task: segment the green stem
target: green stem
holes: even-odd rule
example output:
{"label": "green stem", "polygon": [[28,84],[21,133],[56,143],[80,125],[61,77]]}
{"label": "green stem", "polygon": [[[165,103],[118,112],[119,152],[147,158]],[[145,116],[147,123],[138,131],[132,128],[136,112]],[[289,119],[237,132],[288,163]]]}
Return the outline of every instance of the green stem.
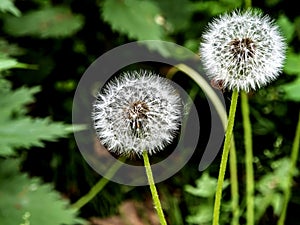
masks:
{"label": "green stem", "polygon": [[234,225],[239,225],[239,211],[240,213],[239,204],[239,198],[238,183],[237,164],[237,159],[235,146],[234,141],[234,137],[232,137],[229,160],[230,160],[230,173],[231,189],[231,193],[232,203],[231,201],[232,207],[232,212],[233,216],[231,224]]}
{"label": "green stem", "polygon": [[282,212],[279,219],[278,224],[279,225],[284,225],[287,210],[289,201],[291,196],[291,189],[294,172],[296,169],[296,165],[299,153],[300,143],[300,111],[299,113],[298,123],[297,126],[295,136],[293,143],[291,155],[291,163],[289,171],[288,181],[288,185],[286,187],[284,191],[284,200]]}
{"label": "green stem", "polygon": [[156,210],[160,221],[161,225],[167,225],[163,211],[161,205],[158,194],[156,188],[152,172],[147,151],[144,151],[143,154],[144,164],[150,188],[154,204]]}
{"label": "green stem", "polygon": [[114,176],[114,175],[123,164],[122,162],[126,161],[125,160],[125,158],[120,158],[119,161],[116,161],[107,172],[105,175],[105,177],[102,177],[90,190],[87,194],[82,197],[70,206],[78,210],[79,209],[81,208],[96,196],[106,185],[109,181],[110,178]]}
{"label": "green stem", "polygon": [[234,123],[236,108],[237,108],[238,92],[237,90],[234,90],[232,94],[232,98],[229,113],[228,121],[228,125],[226,131],[224,144],[221,161],[218,178],[217,187],[215,198],[214,208],[213,215],[213,225],[219,225],[220,207],[221,206],[222,192],[225,174],[228,157],[231,144]]}
{"label": "green stem", "polygon": [[253,160],[252,138],[252,132],[250,119],[250,115],[248,97],[246,92],[242,91],[241,94],[241,108],[243,120],[244,134],[245,153],[246,175],[246,203],[247,201],[246,217],[247,225],[254,225],[254,181]]}
{"label": "green stem", "polygon": [[[169,71],[168,76],[172,77],[178,70],[182,71],[197,83],[197,84],[205,93],[214,105],[223,125],[224,131],[226,131],[228,121],[227,117],[227,113],[225,109],[209,83],[197,72],[191,68],[184,64],[178,64]],[[234,138],[232,138],[232,145],[230,151],[230,173],[231,185],[232,205],[233,217],[232,221],[232,225],[239,225],[239,196],[238,187],[237,168],[236,151],[234,142]]]}

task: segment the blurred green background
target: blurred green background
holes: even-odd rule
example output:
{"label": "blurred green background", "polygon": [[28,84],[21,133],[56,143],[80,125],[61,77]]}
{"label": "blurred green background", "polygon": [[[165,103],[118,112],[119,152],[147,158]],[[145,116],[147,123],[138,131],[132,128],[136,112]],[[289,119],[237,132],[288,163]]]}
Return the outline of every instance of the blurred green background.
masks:
{"label": "blurred green background", "polygon": [[[165,40],[184,46],[197,54],[201,36],[207,23],[218,14],[243,7],[244,3],[240,0],[199,1],[193,0],[54,0],[0,0],[0,174],[0,224],[6,225],[15,224],[47,225],[70,224],[125,224],[126,218],[136,216],[136,221],[128,224],[157,224],[151,217],[153,213],[149,187],[131,187],[110,182],[92,201],[78,211],[69,206],[86,193],[101,177],[86,164],[77,147],[72,134],[72,103],[77,84],[84,72],[95,59],[113,48],[135,40]],[[281,211],[283,190],[287,183],[286,179],[288,172],[290,155],[298,118],[300,95],[300,15],[296,1],[288,0],[258,0],[252,2],[253,7],[261,10],[272,17],[280,27],[288,45],[286,61],[282,76],[269,86],[249,95],[253,132],[254,154],[256,223],[262,225],[276,224]],[[169,224],[211,224],[214,193],[220,158],[220,153],[213,164],[203,173],[197,170],[204,144],[199,144],[198,151],[185,167],[174,176],[157,185]],[[245,224],[245,191],[243,133],[241,117],[238,109],[235,127],[235,134],[238,158],[238,172],[241,211],[240,224]],[[286,224],[296,225],[300,223],[299,217],[300,207],[300,175],[296,170],[292,186],[292,195],[287,214]],[[196,91],[195,101],[198,106],[206,103],[203,93],[192,81],[179,75],[175,78],[178,83],[182,82],[187,92]],[[230,224],[232,214],[230,206],[230,189],[227,185],[224,190],[224,201],[221,214],[221,224]],[[225,100],[230,103],[230,93],[224,92]],[[201,113],[201,118],[205,118],[209,112],[204,109]],[[160,71],[166,68],[154,68]],[[83,129],[77,125],[76,130]],[[208,136],[204,131],[203,138]]]}

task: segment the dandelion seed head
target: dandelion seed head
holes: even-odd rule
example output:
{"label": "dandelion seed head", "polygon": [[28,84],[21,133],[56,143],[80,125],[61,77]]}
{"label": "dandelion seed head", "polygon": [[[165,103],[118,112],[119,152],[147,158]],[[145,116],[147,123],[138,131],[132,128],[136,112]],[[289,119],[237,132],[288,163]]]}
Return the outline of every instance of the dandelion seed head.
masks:
{"label": "dandelion seed head", "polygon": [[224,87],[230,90],[237,89],[238,91],[243,90],[247,92],[264,86],[278,77],[282,69],[285,57],[285,50],[286,48],[284,39],[281,34],[278,27],[269,16],[264,16],[258,11],[249,10],[242,12],[236,10],[229,14],[225,14],[213,20],[208,26],[206,31],[203,35],[203,41],[200,45],[200,54],[204,66],[210,79],[216,82],[222,82]]}
{"label": "dandelion seed head", "polygon": [[102,90],[98,92],[93,107],[93,120],[96,133],[103,145],[110,151],[122,155],[133,155],[131,154],[141,155],[144,150],[151,154],[162,149],[172,141],[180,127],[183,108],[182,102],[179,94],[170,81],[151,72],[146,70],[126,72],[106,84]]}

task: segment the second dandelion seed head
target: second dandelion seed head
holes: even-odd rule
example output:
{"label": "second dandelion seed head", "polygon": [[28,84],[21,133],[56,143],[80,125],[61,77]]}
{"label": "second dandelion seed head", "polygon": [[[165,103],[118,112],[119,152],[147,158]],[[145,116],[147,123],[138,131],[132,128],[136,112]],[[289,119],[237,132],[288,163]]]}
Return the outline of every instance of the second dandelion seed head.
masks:
{"label": "second dandelion seed head", "polygon": [[180,127],[183,108],[181,99],[179,94],[170,81],[155,74],[148,71],[142,70],[124,73],[110,82],[98,93],[97,98],[93,106],[93,115],[94,125],[97,134],[102,144],[107,147],[109,151],[124,155],[141,155],[144,150],[151,154],[162,149],[173,140]]}
{"label": "second dandelion seed head", "polygon": [[283,38],[273,20],[257,11],[249,10],[244,12],[234,11],[229,14],[225,14],[213,20],[208,26],[206,31],[203,35],[203,41],[200,46],[200,55],[208,75],[215,82],[222,82],[224,88],[231,90],[235,89],[240,90],[248,91],[257,89],[265,85],[278,77],[282,69],[285,56],[285,43]]}

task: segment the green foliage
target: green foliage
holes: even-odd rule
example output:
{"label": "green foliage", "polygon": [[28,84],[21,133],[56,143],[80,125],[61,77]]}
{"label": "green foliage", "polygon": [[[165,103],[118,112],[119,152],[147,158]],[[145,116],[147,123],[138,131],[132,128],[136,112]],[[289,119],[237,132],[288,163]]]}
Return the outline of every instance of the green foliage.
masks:
{"label": "green foliage", "polygon": [[18,61],[14,59],[10,58],[1,58],[0,61],[0,71],[2,70],[13,69],[11,68],[16,68],[18,64]]}
{"label": "green foliage", "polygon": [[13,0],[1,0],[0,3],[0,12],[8,12],[14,15],[15,16],[21,16],[21,13],[18,8],[17,9],[13,3]]}
{"label": "green foliage", "polygon": [[285,84],[281,85],[281,88],[284,90],[285,94],[285,98],[289,100],[296,101],[300,102],[300,54],[297,54],[290,51],[287,55],[286,63],[284,68],[284,72],[289,75],[294,75],[296,78],[292,82]]}
{"label": "green foliage", "polygon": [[195,10],[205,13],[209,14],[209,16],[214,16],[225,12],[231,10],[241,7],[242,3],[242,1],[240,0],[221,0],[219,1],[199,1],[194,3],[193,8]]}
{"label": "green foliage", "polygon": [[193,12],[193,4],[191,1],[187,0],[171,0],[167,1],[153,0],[157,5],[160,9],[162,17],[161,19],[162,19],[161,23],[168,32],[172,33],[184,30],[188,28],[190,24],[189,22],[192,16]]}
{"label": "green foliage", "polygon": [[30,178],[23,173],[19,173],[19,161],[10,159],[5,160],[1,159],[0,162],[0,194],[1,198],[0,209],[0,218],[1,224],[9,225],[24,224],[38,225],[43,224],[43,225],[80,224],[85,222],[81,219],[77,218],[76,212],[74,209],[68,208],[68,202],[61,197],[59,193],[55,191],[51,185],[42,183],[38,178]]}
{"label": "green foliage", "polygon": [[24,50],[18,46],[19,45],[9,43],[7,40],[0,38],[0,56],[2,61],[2,58],[6,58],[10,56],[16,56],[24,54]]}
{"label": "green foliage", "polygon": [[[213,177],[209,176],[209,174],[208,173],[204,173],[200,178],[196,180],[196,187],[189,185],[185,185],[185,191],[190,194],[194,196],[199,198],[199,200],[196,204],[195,206],[190,206],[190,212],[191,214],[187,217],[186,221],[190,224],[211,224],[213,212],[214,200],[216,189],[217,183],[217,179]],[[224,183],[223,189],[225,189],[229,184],[229,182],[225,180]]]}
{"label": "green foliage", "polygon": [[29,12],[20,17],[6,16],[4,20],[4,30],[8,33],[14,36],[28,36],[30,35],[42,38],[63,37],[70,36],[77,32],[81,28],[83,24],[83,18],[79,15],[75,15],[66,7],[59,6],[57,7],[48,7],[41,9]]}
{"label": "green foliage", "polygon": [[[103,53],[130,40],[150,40],[157,39],[170,41],[185,46],[197,54],[202,34],[208,21],[220,13],[243,7],[244,0],[167,0],[110,0],[96,1],[62,0],[34,0],[30,1],[0,0],[0,17],[2,37],[0,43],[0,158],[0,223],[21,225],[58,224],[76,224],[81,223],[69,205],[51,185],[42,183],[39,179],[29,177],[18,168],[52,181],[59,190],[68,198],[75,200],[86,193],[99,177],[85,164],[73,140],[56,144],[57,148],[49,149],[48,141],[56,141],[72,132],[72,126],[51,120],[50,115],[69,121],[72,108],[72,95],[80,78],[90,63]],[[287,56],[283,73],[275,83],[249,95],[253,128],[253,139],[255,159],[255,213],[257,225],[276,224],[276,218],[282,213],[283,191],[287,184],[287,173],[290,162],[287,158],[294,135],[290,125],[294,125],[295,103],[300,101],[300,56],[299,51],[300,29],[300,16],[294,12],[295,7],[280,0],[252,1],[254,8],[260,9],[275,19],[288,43]],[[216,182],[216,178],[205,173],[199,178],[197,158],[193,157],[186,166],[186,170],[175,175],[173,179],[166,180],[159,185],[160,196],[170,224],[211,224]],[[120,192],[125,186],[110,182],[100,195],[80,210],[86,218],[93,216],[103,217],[116,213],[123,198],[135,198],[141,200],[144,196],[140,187]],[[238,175],[240,191],[240,224],[244,224],[245,208],[245,182],[243,162],[242,125],[238,114],[235,125],[235,135],[239,167]],[[293,183],[294,186],[288,211],[286,224],[295,224],[298,220],[297,213],[300,207],[298,199],[299,173]],[[220,218],[220,225],[229,224],[232,217],[232,209],[229,205],[230,197],[228,188],[224,192]],[[174,57],[183,56],[175,49],[169,49],[161,43],[147,46],[165,57]],[[175,76],[176,81],[188,90],[192,84],[182,76]],[[211,174],[217,174],[219,164],[215,162],[209,167]],[[45,115],[47,118],[34,118],[30,116],[33,108],[35,115]],[[38,151],[30,151],[32,146],[47,147]],[[209,118],[204,111],[200,108],[201,118]],[[201,95],[197,95],[195,103],[201,105]],[[84,178],[77,179],[79,172],[85,174]],[[48,99],[39,98],[35,99],[36,93]],[[161,71],[168,68],[155,68]],[[39,87],[30,87],[35,83]],[[34,70],[19,70],[25,68]],[[19,159],[15,162],[12,157]]]}
{"label": "green foliage", "polygon": [[282,14],[277,20],[277,23],[281,29],[282,32],[286,40],[286,42],[290,42],[294,36],[295,28],[294,24],[290,21],[286,15]]}
{"label": "green foliage", "polygon": [[[281,87],[285,93],[285,99],[289,100],[294,101],[300,102],[300,54],[298,53],[294,53],[290,48],[287,53],[287,56],[284,69],[284,72],[289,75],[293,75],[296,77],[295,78],[292,82],[281,85]],[[277,21],[285,37],[287,42],[290,43],[293,39],[295,35],[296,27],[296,25],[289,20],[286,15],[281,15]],[[300,17],[297,17],[299,21]]]}
{"label": "green foliage", "polygon": [[131,38],[139,40],[151,39],[161,39],[163,36],[163,28],[159,21],[161,19],[161,12],[157,5],[150,1],[129,0],[125,1],[113,0],[105,0],[102,4],[102,15],[104,20],[110,24],[113,29],[127,35]]}
{"label": "green foliage", "polygon": [[0,105],[2,106],[0,109],[0,155],[5,156],[15,154],[14,149],[19,148],[27,148],[34,146],[43,147],[44,145],[42,141],[54,141],[61,137],[64,137],[72,131],[72,126],[57,122],[53,122],[48,118],[40,119],[42,118],[32,118],[25,115],[26,111],[26,105],[33,102],[33,95],[39,91],[39,87],[30,88],[22,87],[16,90],[11,90],[9,82],[3,79],[0,79]]}
{"label": "green foliage", "polygon": [[[5,75],[10,74],[8,70],[14,68],[37,68],[34,66],[18,62],[18,60],[11,57],[13,55],[18,55],[23,52],[15,45],[11,45],[5,40],[1,39],[0,43],[0,150],[0,192],[1,199],[0,206],[0,218],[1,224],[11,225],[20,224],[28,225],[29,224],[35,225],[42,224],[48,225],[75,224],[83,224],[85,221],[77,217],[77,212],[73,209],[71,209],[68,201],[63,199],[57,191],[49,184],[44,184],[37,178],[30,178],[24,173],[20,172],[20,154],[16,154],[15,150],[29,148],[33,146],[44,147],[44,141],[54,141],[61,137],[65,137],[73,131],[73,126],[65,124],[61,122],[54,122],[47,118],[33,118],[28,115],[31,104],[34,104],[34,95],[42,89],[39,87],[28,88],[24,86],[13,90],[12,83],[4,78]],[[14,34],[40,34],[37,29],[28,30],[26,26],[36,25],[40,18],[36,13],[25,15],[22,19],[9,16],[12,19],[8,22],[14,29],[18,28]],[[0,10],[3,12],[9,12],[20,17],[20,13],[15,7],[11,1],[4,0],[0,2]],[[58,29],[50,30],[45,36],[65,34]],[[52,16],[58,16],[67,11],[58,9],[53,10]],[[81,126],[75,126],[74,130],[82,129]],[[55,17],[49,17],[52,21]],[[12,155],[16,159],[10,159]],[[52,14],[48,11],[48,16]],[[51,25],[49,20],[47,25]],[[44,23],[48,21],[43,20]]]}
{"label": "green foliage", "polygon": [[288,99],[294,101],[300,102],[300,76],[292,82],[289,83],[281,86],[283,89],[284,90],[286,99]]}
{"label": "green foliage", "polygon": [[275,161],[271,164],[272,171],[262,176],[260,180],[256,184],[258,193],[255,198],[256,212],[256,220],[259,221],[264,213],[270,205],[274,210],[274,214],[279,216],[282,209],[283,197],[282,192],[286,189],[289,184],[289,179],[290,159],[286,158],[283,158]]}

